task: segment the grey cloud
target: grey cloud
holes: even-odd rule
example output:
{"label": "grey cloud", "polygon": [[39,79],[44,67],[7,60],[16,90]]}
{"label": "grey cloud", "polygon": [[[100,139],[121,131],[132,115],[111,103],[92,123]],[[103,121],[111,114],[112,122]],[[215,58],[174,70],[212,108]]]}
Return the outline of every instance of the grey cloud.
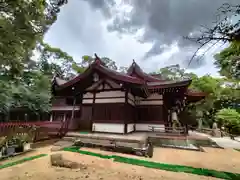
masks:
{"label": "grey cloud", "polygon": [[[122,33],[129,33],[134,34],[139,29],[144,28],[144,32],[143,36],[138,40],[143,43],[149,42],[153,44],[151,49],[147,52],[144,58],[149,58],[149,57],[161,54],[164,50],[163,45],[168,46],[172,45],[174,42],[178,42],[179,48],[183,51],[190,48],[190,53],[182,53],[182,59],[178,61],[184,61],[184,59],[189,59],[189,54],[192,55],[197,48],[196,44],[183,38],[183,37],[195,32],[199,31],[201,25],[210,26],[216,19],[215,14],[217,10],[223,3],[227,3],[236,4],[240,0],[124,0],[124,3],[129,4],[133,7],[131,12],[122,17],[118,15],[112,14],[113,20],[109,25],[108,28],[109,31],[116,31]],[[99,8],[104,7],[103,11],[106,11],[105,7],[109,7],[114,6],[113,0],[98,0],[102,2],[96,5],[92,2],[99,1],[97,0],[88,0],[93,7]],[[194,49],[189,47],[196,47]],[[105,5],[101,4],[105,2]]]}
{"label": "grey cloud", "polygon": [[158,54],[161,54],[166,49],[161,43],[157,41],[157,42],[153,44],[152,48],[144,55],[143,60],[145,59],[149,59],[148,58]]}
{"label": "grey cloud", "polygon": [[[103,38],[102,34],[102,30],[100,27],[100,23],[105,19],[101,16],[101,13],[93,12],[88,3],[80,0],[72,0],[63,7],[60,14],[59,14],[57,22],[52,26],[50,30],[47,34],[45,38],[46,41],[51,43],[51,45],[58,47],[67,52],[74,55],[80,52],[84,52],[87,54],[92,54],[97,51],[100,52],[104,51],[102,44],[105,40]],[[102,7],[101,3],[97,2],[102,0],[91,1],[96,6]],[[85,54],[80,54],[83,55]]]}
{"label": "grey cloud", "polygon": [[175,62],[181,65],[182,68],[195,69],[197,69],[207,64],[206,61],[207,60],[205,56],[196,56],[196,57],[190,64],[190,62],[192,55],[192,50],[189,50],[185,48],[180,48],[180,52],[173,54],[169,59],[169,61]]}
{"label": "grey cloud", "polygon": [[111,8],[116,4],[114,0],[82,0],[88,2],[89,2],[89,3],[93,8],[100,9],[105,16],[110,17],[111,13]]}

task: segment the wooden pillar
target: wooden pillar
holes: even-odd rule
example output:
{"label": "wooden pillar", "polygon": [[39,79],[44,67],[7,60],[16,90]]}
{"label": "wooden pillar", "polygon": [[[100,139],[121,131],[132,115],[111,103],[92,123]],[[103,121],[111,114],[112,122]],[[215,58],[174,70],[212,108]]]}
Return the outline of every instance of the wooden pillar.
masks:
{"label": "wooden pillar", "polygon": [[53,113],[51,111],[50,118],[50,122],[54,121],[53,120]]}
{"label": "wooden pillar", "polygon": [[167,127],[171,127],[172,125],[171,110],[171,96],[170,94],[165,92],[163,95],[163,101],[164,105],[163,103],[164,110],[164,114],[163,116],[165,120],[167,123],[166,122]]}
{"label": "wooden pillar", "polygon": [[[83,105],[82,107],[83,99],[83,92],[81,92],[79,96],[80,100],[80,102],[79,109],[80,107],[79,114],[79,120],[80,122],[82,118],[82,109]],[[78,129],[79,127],[79,122],[78,123]]]}
{"label": "wooden pillar", "polygon": [[63,122],[66,122],[66,112],[64,112]]}
{"label": "wooden pillar", "polygon": [[128,111],[128,96],[129,90],[128,88],[125,92],[125,97],[124,112],[124,133],[127,133],[128,121],[129,116]]}
{"label": "wooden pillar", "polygon": [[71,118],[62,124],[64,124],[64,130],[63,128],[64,133],[67,133],[69,127],[69,123],[70,125],[74,119],[75,115],[75,111],[76,101],[76,92],[75,87],[72,87],[73,99],[73,106],[71,114]]}
{"label": "wooden pillar", "polygon": [[[93,96],[92,109],[92,113],[91,122],[91,126],[93,126],[94,119],[95,115],[94,117],[95,104],[96,98],[96,93],[94,90]],[[92,132],[92,127],[91,130]]]}

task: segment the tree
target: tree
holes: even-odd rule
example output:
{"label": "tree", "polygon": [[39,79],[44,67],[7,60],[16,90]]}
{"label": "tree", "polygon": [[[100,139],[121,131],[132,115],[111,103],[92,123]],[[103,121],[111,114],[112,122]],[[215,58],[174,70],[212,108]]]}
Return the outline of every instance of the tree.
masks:
{"label": "tree", "polygon": [[216,113],[215,118],[217,122],[220,126],[225,126],[230,134],[240,134],[240,113],[233,109],[221,109]]}
{"label": "tree", "polygon": [[240,79],[240,42],[234,41],[235,42],[231,42],[230,46],[226,48],[222,51],[214,56],[216,60],[215,64],[220,68],[220,74],[227,77],[227,78],[231,78]]}
{"label": "tree", "polygon": [[239,54],[240,32],[240,20],[235,19],[240,16],[240,4],[232,5],[228,3],[224,3],[218,10],[217,15],[217,19],[212,27],[205,27],[201,28],[200,33],[195,33],[198,35],[187,36],[188,39],[197,43],[200,45],[199,47],[192,57],[190,62],[193,60],[197,53],[200,49],[204,48],[206,49],[203,55],[214,46],[217,44],[221,44],[230,43],[230,46],[224,50],[221,54],[216,55],[216,63],[220,69],[220,73],[227,77],[232,78],[239,79],[239,73],[240,65]]}
{"label": "tree", "polygon": [[1,58],[0,65],[1,69],[7,69],[14,79],[16,75],[17,76],[21,75],[25,63],[29,60],[32,55],[32,51],[35,49],[36,45],[42,38],[44,34],[48,29],[55,21],[61,5],[65,4],[68,1],[64,0],[33,0],[29,1],[21,0],[16,1],[6,0],[2,0],[0,8],[1,15],[0,24],[0,60]]}
{"label": "tree", "polygon": [[[60,7],[68,1],[64,0],[34,0],[30,1],[20,0],[16,1],[2,0],[0,7],[1,16],[0,21],[0,70],[0,113],[7,113],[12,108],[24,107],[35,112],[43,111],[44,112],[48,111],[50,107],[50,99],[51,95],[50,90],[50,77],[53,73],[53,70],[58,71],[64,71],[56,64],[50,63],[50,67],[47,56],[57,59],[71,59],[71,58],[58,49],[50,47],[41,40],[49,28],[55,21],[60,10]],[[33,52],[36,48],[41,51],[41,58],[40,63],[36,62],[31,59]]]}
{"label": "tree", "polygon": [[163,79],[170,80],[179,80],[189,78],[193,76],[196,76],[192,73],[186,73],[184,69],[180,68],[180,65],[178,64],[174,65],[172,65],[170,66],[164,67],[160,69],[156,72],[153,74],[161,74],[161,76]]}
{"label": "tree", "polygon": [[38,45],[37,49],[40,54],[40,56],[38,60],[39,61],[38,65],[40,70],[45,74],[52,78],[55,74],[56,75],[64,79],[69,79],[75,75],[73,71],[73,64],[77,64],[76,63],[71,56],[67,53],[62,51],[61,49],[52,47],[49,45],[43,42],[40,42],[42,43]]}
{"label": "tree", "polygon": [[[91,56],[87,55],[83,55],[85,56],[82,56],[82,59],[80,63],[74,63],[72,64],[72,68],[78,73],[82,73],[86,68],[94,62],[95,58]],[[123,67],[118,68],[115,61],[114,61],[107,57],[102,57],[99,59],[101,59],[106,67],[113,70],[120,71],[126,71],[126,69],[127,68]]]}
{"label": "tree", "polygon": [[[163,67],[155,73],[161,74],[162,79],[173,80],[181,80],[184,78],[191,78],[192,82],[190,88],[197,91],[204,92],[208,94],[206,98],[199,102],[193,104],[189,104],[186,108],[186,113],[185,111],[184,117],[189,112],[188,116],[191,121],[195,118],[200,121],[202,121],[204,126],[211,127],[214,119],[215,113],[219,110],[223,108],[227,108],[232,107],[233,109],[235,104],[240,104],[240,96],[238,88],[239,86],[237,81],[234,81],[227,79],[210,77],[212,76],[207,75],[200,77],[193,73],[187,73],[178,65],[172,65],[174,66]],[[238,111],[238,108],[235,109]]]}
{"label": "tree", "polygon": [[235,20],[240,14],[240,4],[233,5],[228,3],[224,3],[218,10],[216,14],[216,20],[213,25],[212,27],[206,27],[202,26],[201,32],[196,35],[194,35],[187,37],[189,39],[199,43],[204,46],[205,45],[211,42],[220,41],[227,42],[240,41],[240,22],[239,20]]}
{"label": "tree", "polygon": [[27,80],[24,79],[18,82],[14,82],[10,81],[8,82],[4,81],[0,81],[0,113],[6,113],[12,108],[25,108],[32,111],[37,112],[41,111],[44,112],[48,112],[50,108],[50,97],[51,99],[50,87],[51,83],[49,78],[41,73],[42,72],[31,73],[31,77],[29,76]]}

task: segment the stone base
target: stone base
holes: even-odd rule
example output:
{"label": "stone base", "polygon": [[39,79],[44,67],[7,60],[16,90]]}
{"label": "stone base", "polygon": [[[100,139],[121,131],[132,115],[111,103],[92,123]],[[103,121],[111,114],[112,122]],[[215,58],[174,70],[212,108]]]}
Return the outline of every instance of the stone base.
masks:
{"label": "stone base", "polygon": [[24,151],[29,151],[31,149],[31,145],[33,144],[29,143],[26,143],[25,145],[24,143],[23,150]]}
{"label": "stone base", "polygon": [[75,162],[65,159],[62,156],[62,154],[52,154],[50,157],[51,165],[53,166],[66,168],[75,169],[86,169],[87,167],[85,165]]}
{"label": "stone base", "polygon": [[212,136],[215,137],[221,137],[221,133],[220,129],[213,129],[212,132]]}
{"label": "stone base", "polygon": [[59,151],[63,150],[63,148],[69,147],[73,145],[74,143],[74,142],[59,140],[61,141],[56,142],[51,149],[51,151]]}

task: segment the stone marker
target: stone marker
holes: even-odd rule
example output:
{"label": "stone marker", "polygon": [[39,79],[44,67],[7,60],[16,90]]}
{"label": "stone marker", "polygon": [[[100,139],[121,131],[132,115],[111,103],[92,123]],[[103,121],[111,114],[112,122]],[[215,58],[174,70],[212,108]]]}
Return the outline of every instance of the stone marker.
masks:
{"label": "stone marker", "polygon": [[86,169],[87,167],[85,165],[75,162],[65,159],[61,156],[63,155],[58,153],[56,154],[52,154],[50,157],[51,165],[54,166],[67,168],[74,169]]}

